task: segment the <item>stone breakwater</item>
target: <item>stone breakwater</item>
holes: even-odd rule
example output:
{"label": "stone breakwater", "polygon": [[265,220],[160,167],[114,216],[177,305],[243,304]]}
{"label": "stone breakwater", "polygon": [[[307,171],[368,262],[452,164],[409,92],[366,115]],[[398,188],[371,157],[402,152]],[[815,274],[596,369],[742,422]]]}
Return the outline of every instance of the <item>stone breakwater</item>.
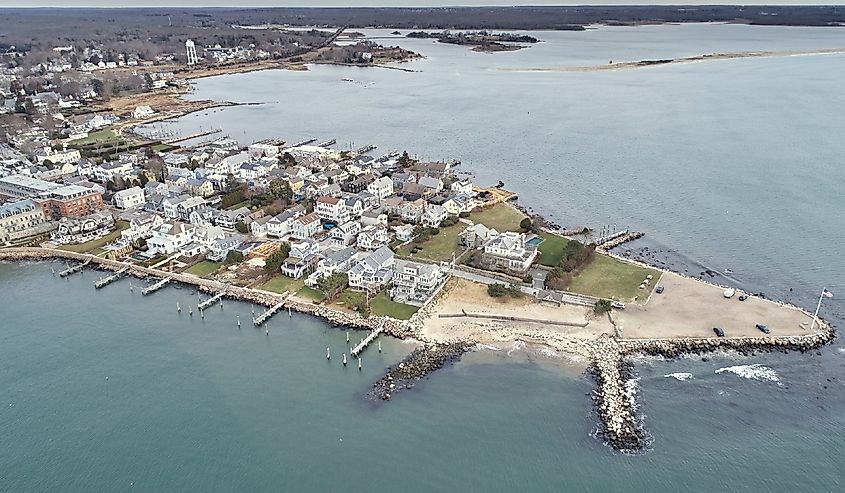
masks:
{"label": "stone breakwater", "polygon": [[415,336],[415,325],[385,317],[375,317],[365,318],[356,313],[334,309],[328,306],[299,302],[271,292],[235,286],[213,280],[200,278],[193,275],[173,273],[84,254],[66,251],[32,247],[34,248],[13,248],[0,250],[0,260],[15,261],[39,261],[59,259],[82,262],[90,260],[93,267],[109,271],[116,271],[128,268],[125,274],[142,279],[153,277],[170,277],[176,282],[195,286],[199,291],[210,294],[225,293],[224,298],[251,303],[270,308],[285,299],[285,307],[298,312],[321,318],[333,326],[365,330],[372,330],[384,323],[384,333],[399,338],[406,338]]}
{"label": "stone breakwater", "polygon": [[373,384],[373,389],[367,394],[374,399],[389,400],[393,394],[404,389],[412,388],[418,380],[439,369],[460,359],[463,354],[471,349],[475,345],[464,342],[448,342],[439,344],[430,343],[416,349],[407,357],[397,364],[388,369],[385,375]]}
{"label": "stone breakwater", "polygon": [[822,322],[822,326],[815,333],[799,336],[728,338],[664,339],[639,340],[604,337],[597,340],[591,345],[592,361],[588,371],[596,381],[598,387],[592,396],[599,419],[599,435],[611,448],[628,453],[642,451],[648,444],[648,435],[636,411],[637,407],[632,387],[633,377],[633,365],[625,358],[636,355],[662,356],[668,358],[674,358],[687,354],[702,354],[719,350],[733,351],[746,355],[762,352],[785,352],[794,351],[805,352],[817,349],[831,342],[835,336],[834,330]]}

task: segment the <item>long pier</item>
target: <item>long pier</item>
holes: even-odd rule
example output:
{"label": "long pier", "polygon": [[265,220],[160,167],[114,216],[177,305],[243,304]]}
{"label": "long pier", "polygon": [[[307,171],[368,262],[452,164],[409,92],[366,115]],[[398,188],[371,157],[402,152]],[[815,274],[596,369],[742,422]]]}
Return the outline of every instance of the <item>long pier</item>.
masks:
{"label": "long pier", "polygon": [[91,261],[90,259],[86,260],[86,261],[76,265],[68,267],[64,270],[59,273],[59,276],[63,278],[78,272],[81,272]]}
{"label": "long pier", "polygon": [[99,289],[104,287],[114,282],[120,278],[124,273],[128,271],[128,267],[125,267],[120,270],[109,276],[95,280],[94,285],[95,289]]}
{"label": "long pier", "polygon": [[379,327],[375,329],[365,338],[357,345],[351,350],[351,356],[356,357],[373,341],[374,341],[383,330],[384,324],[382,323]]}
{"label": "long pier", "polygon": [[285,301],[284,300],[269,308],[262,313],[257,317],[253,318],[253,322],[256,327],[260,326],[280,309],[284,306]]}
{"label": "long pier", "polygon": [[223,132],[221,128],[206,131],[202,131],[174,138],[161,140],[163,144],[168,144],[168,145],[177,143],[192,139],[214,134]]}
{"label": "long pier", "polygon": [[198,310],[202,311],[212,306],[217,302],[224,296],[225,292],[221,290],[221,292],[206,300],[202,302],[198,305]]}
{"label": "long pier", "polygon": [[297,143],[291,146],[292,147],[298,147],[308,145],[313,143],[317,141],[317,139],[316,138],[312,138]]}
{"label": "long pier", "polygon": [[171,277],[167,277],[160,280],[154,284],[147,287],[142,290],[142,294],[145,295],[151,294],[162,288],[169,283],[172,279]]}
{"label": "long pier", "polygon": [[319,144],[318,147],[328,147],[336,144],[336,139],[332,139],[327,141],[326,141]]}
{"label": "long pier", "polygon": [[356,151],[357,154],[364,154],[369,152],[377,148],[375,145],[370,144],[359,148]]}

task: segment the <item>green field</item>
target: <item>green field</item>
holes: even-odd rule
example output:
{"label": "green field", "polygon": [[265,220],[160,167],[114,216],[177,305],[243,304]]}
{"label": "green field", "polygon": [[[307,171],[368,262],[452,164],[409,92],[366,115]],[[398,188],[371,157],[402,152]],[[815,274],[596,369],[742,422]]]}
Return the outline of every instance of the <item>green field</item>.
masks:
{"label": "green field", "polygon": [[101,238],[80,244],[70,245],[63,245],[59,247],[59,249],[79,253],[85,253],[94,250],[100,249],[105,245],[112,242],[119,237],[121,232],[129,227],[129,223],[125,221],[117,221],[116,224],[117,229],[116,230]]}
{"label": "green field", "polygon": [[559,265],[562,258],[564,246],[570,241],[557,235],[543,232],[539,236],[545,240],[540,244],[538,248],[541,254],[540,263],[545,266],[551,267],[555,267]]}
{"label": "green field", "polygon": [[[411,243],[400,248],[397,252],[398,255],[432,261],[451,261],[453,254],[459,254],[464,250],[458,244],[458,235],[466,228],[465,224],[459,222],[452,226],[441,228],[439,235],[434,235],[427,241],[419,245]],[[415,246],[422,247],[422,250],[412,255],[410,251]]]}
{"label": "green field", "polygon": [[475,223],[479,223],[483,224],[489,228],[493,228],[500,232],[511,231],[521,231],[520,224],[521,220],[526,217],[523,213],[508,205],[500,203],[481,211],[471,213],[469,219]]}
{"label": "green field", "polygon": [[[370,299],[370,306],[371,314],[375,316],[387,316],[401,320],[408,320],[418,309],[418,307],[395,302],[391,300],[385,290]],[[364,302],[364,293],[348,289],[343,291],[333,304],[354,310],[358,305]]]}
{"label": "green field", "polygon": [[268,281],[257,287],[260,289],[275,292],[280,294],[289,291],[292,293],[296,293],[304,287],[304,279],[293,279],[283,275],[279,274],[276,275]]}
{"label": "green field", "polygon": [[[592,262],[577,276],[573,279],[569,287],[570,291],[596,297],[630,301],[637,295],[641,301],[645,299],[653,286],[657,284],[656,279],[662,274],[658,270],[641,267],[637,265],[622,261],[606,255],[597,254]],[[648,290],[638,290],[639,286],[649,273],[655,278]]]}
{"label": "green field", "polygon": [[185,270],[185,272],[201,277],[205,277],[211,274],[216,272],[220,268],[222,264],[216,262],[206,261],[201,261]]}
{"label": "green field", "polygon": [[111,128],[104,129],[89,133],[87,137],[81,139],[77,139],[69,142],[69,145],[73,147],[77,147],[95,144],[113,144],[121,139]]}

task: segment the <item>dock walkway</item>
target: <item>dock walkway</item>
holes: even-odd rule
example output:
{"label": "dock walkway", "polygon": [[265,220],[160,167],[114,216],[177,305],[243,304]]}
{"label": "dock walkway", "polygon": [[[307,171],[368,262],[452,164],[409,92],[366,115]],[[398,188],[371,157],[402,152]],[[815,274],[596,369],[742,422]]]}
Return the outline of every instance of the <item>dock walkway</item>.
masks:
{"label": "dock walkway", "polygon": [[266,310],[257,317],[253,318],[253,322],[256,327],[261,325],[273,315],[280,309],[284,306],[286,300],[283,300],[271,307]]}
{"label": "dock walkway", "polygon": [[169,283],[172,279],[171,277],[167,277],[160,280],[154,284],[147,287],[142,290],[142,294],[145,295],[151,294],[162,288]]}
{"label": "dock walkway", "polygon": [[120,278],[124,273],[128,271],[128,267],[125,267],[109,276],[102,278],[100,278],[94,282],[95,289],[99,289],[104,287],[114,282]]}
{"label": "dock walkway", "polygon": [[351,355],[356,358],[370,343],[376,339],[378,335],[382,332],[384,327],[384,322],[379,327],[373,330],[370,334],[351,350]]}
{"label": "dock walkway", "polygon": [[201,311],[206,309],[212,306],[220,300],[221,300],[225,293],[225,291],[222,291],[210,298],[200,303],[197,308]]}
{"label": "dock walkway", "polygon": [[63,278],[78,272],[80,272],[92,261],[89,259],[77,265],[67,267],[67,268],[59,273],[59,276]]}

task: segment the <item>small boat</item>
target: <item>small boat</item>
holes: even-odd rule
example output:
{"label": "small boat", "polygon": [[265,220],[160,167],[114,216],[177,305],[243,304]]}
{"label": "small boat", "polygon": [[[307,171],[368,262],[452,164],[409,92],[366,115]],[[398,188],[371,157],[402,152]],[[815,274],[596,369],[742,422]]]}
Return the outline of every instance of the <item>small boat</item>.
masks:
{"label": "small boat", "polygon": [[745,295],[740,295],[738,298],[739,301],[746,301],[748,297]]}
{"label": "small boat", "polygon": [[718,327],[714,327],[713,330],[717,337],[724,337],[725,335],[725,334],[722,328]]}
{"label": "small boat", "polygon": [[755,327],[762,332],[766,334],[769,334],[770,332],[769,328],[765,325],[761,324],[756,324]]}
{"label": "small boat", "polygon": [[729,299],[733,297],[735,293],[735,289],[733,288],[729,288],[725,290],[723,294],[724,298]]}

